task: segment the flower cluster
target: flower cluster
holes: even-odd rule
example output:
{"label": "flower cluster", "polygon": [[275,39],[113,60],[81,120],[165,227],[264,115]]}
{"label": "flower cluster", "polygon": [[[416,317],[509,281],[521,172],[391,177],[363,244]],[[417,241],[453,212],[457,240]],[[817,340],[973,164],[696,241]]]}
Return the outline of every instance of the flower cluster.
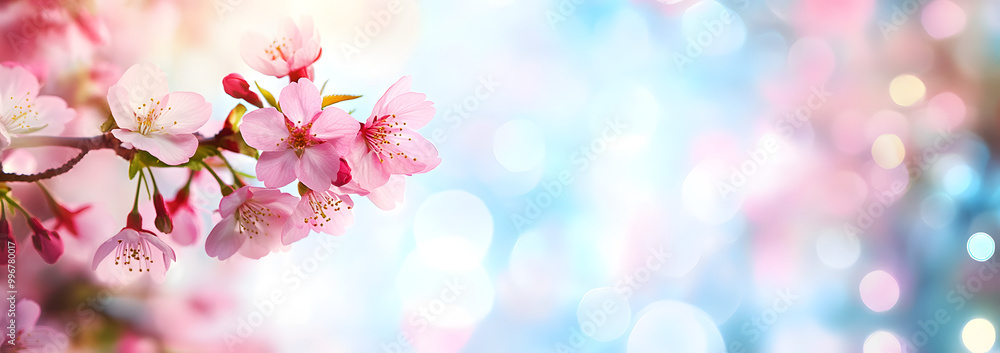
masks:
{"label": "flower cluster", "polygon": [[[0,231],[10,242],[18,243],[7,211],[24,214],[33,245],[43,261],[57,263],[67,247],[58,231],[79,238],[79,213],[95,211],[88,204],[71,211],[40,182],[44,179],[67,172],[91,150],[110,149],[128,161],[129,178],[135,181],[135,197],[123,228],[98,246],[90,264],[96,272],[110,271],[121,279],[147,275],[162,279],[177,256],[172,246],[196,245],[203,230],[202,217],[208,212],[197,204],[211,198],[192,193],[192,188],[210,189],[216,185],[221,196],[217,212],[220,218],[203,241],[206,254],[224,261],[236,254],[255,260],[315,233],[342,235],[353,222],[354,197],[366,196],[379,208],[389,209],[402,199],[404,176],[428,172],[440,163],[436,148],[416,131],[433,118],[436,110],[424,94],[411,92],[411,77],[404,77],[390,86],[364,121],[333,105],[361,96],[340,94],[327,95],[314,83],[316,66],[322,52],[317,30],[306,17],[298,23],[286,20],[277,36],[247,34],[241,42],[241,56],[247,65],[261,74],[289,79],[276,97],[258,85],[256,92],[242,75],[234,73],[222,78],[224,92],[244,102],[233,107],[218,132],[205,134],[214,107],[198,93],[169,90],[167,74],[150,62],[131,65],[107,91],[107,121],[100,127],[105,134],[89,138],[56,136],[62,126],[76,118],[76,113],[59,97],[39,95],[40,84],[33,74],[19,66],[0,67],[0,147],[6,160],[13,150],[24,147],[62,146],[79,148],[80,154],[60,167],[33,174],[0,172]],[[12,184],[19,182],[35,182],[48,204],[52,221],[37,218],[14,196]],[[165,198],[161,188],[166,168],[186,168],[190,175],[171,200]],[[228,160],[234,158],[255,159],[255,179],[236,170]],[[153,204],[153,222],[144,224],[141,205]],[[21,136],[36,134],[31,141]]]}

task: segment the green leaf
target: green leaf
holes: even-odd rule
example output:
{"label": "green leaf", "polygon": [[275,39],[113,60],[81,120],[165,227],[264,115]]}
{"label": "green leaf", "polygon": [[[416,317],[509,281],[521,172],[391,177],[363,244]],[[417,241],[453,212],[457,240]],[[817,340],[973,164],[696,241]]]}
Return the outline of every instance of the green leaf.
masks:
{"label": "green leaf", "polygon": [[204,159],[213,156],[217,156],[220,152],[213,147],[205,146],[199,146],[196,150],[195,154],[191,157],[189,161],[179,166],[188,168],[192,170],[201,170],[203,167],[201,163]]}
{"label": "green leaf", "polygon": [[327,79],[323,84],[320,89],[320,93],[322,94],[325,90],[325,88],[327,85],[329,81],[329,79]]}
{"label": "green leaf", "polygon": [[239,104],[231,110],[227,118],[227,119],[230,124],[235,130],[235,131],[239,131],[238,127],[242,117],[247,111],[247,108],[243,104]]}
{"label": "green leaf", "polygon": [[345,95],[340,94],[336,95],[330,95],[323,97],[322,104],[323,109],[328,106],[339,102],[356,99],[362,97],[359,95]]}
{"label": "green leaf", "polygon": [[272,94],[268,91],[259,86],[259,83],[255,82],[255,84],[268,103],[270,105],[280,111],[282,110]]}
{"label": "green leaf", "polygon": [[161,161],[157,158],[153,156],[149,153],[145,151],[139,150],[133,158],[133,160],[137,160],[141,164],[140,167],[149,167],[162,168],[173,167]]}
{"label": "green leaf", "polygon": [[108,132],[114,129],[118,128],[117,124],[113,116],[109,115],[105,122],[102,124],[100,128],[102,132]]}
{"label": "green leaf", "polygon": [[238,132],[235,136],[237,139],[237,145],[241,154],[247,155],[255,159],[259,159],[259,151],[256,149],[248,145],[243,138],[241,133]]}
{"label": "green leaf", "polygon": [[139,157],[138,159],[138,154],[135,154],[130,162],[129,169],[129,180],[134,179],[138,172],[144,167],[141,163]]}

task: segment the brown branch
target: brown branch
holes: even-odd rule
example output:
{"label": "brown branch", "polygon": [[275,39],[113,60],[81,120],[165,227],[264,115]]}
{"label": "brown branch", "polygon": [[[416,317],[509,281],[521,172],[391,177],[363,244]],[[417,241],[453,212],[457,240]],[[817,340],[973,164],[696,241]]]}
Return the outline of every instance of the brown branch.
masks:
{"label": "brown branch", "polygon": [[8,149],[20,148],[43,147],[57,146],[76,148],[82,150],[88,150],[113,147],[109,143],[109,136],[112,140],[114,138],[108,134],[86,138],[80,137],[63,137],[41,136],[27,136],[14,138]]}
{"label": "brown branch", "polygon": [[[120,141],[110,133],[87,138],[79,137],[33,136],[27,136],[15,138],[7,149],[41,147],[67,147],[79,149],[80,153],[59,167],[51,168],[42,172],[33,174],[19,174],[0,171],[0,182],[33,182],[50,178],[66,173],[82,160],[84,156],[92,150],[107,149],[113,149],[122,159],[130,160],[135,153],[135,149],[125,148],[121,145]],[[219,146],[221,137],[205,138],[197,135],[199,139],[199,145]]]}
{"label": "brown branch", "polygon": [[78,164],[89,151],[89,149],[84,149],[79,152],[79,154],[65,163],[61,166],[49,169],[39,173],[27,175],[12,173],[8,173],[4,172],[0,173],[0,181],[7,182],[33,182],[51,178],[65,173],[72,169],[77,164]]}

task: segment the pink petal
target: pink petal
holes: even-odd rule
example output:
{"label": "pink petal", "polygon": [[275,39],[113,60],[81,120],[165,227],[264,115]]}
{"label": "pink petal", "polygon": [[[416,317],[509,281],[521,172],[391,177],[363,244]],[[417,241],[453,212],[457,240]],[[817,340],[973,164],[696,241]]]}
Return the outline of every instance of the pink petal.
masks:
{"label": "pink petal", "polygon": [[320,57],[322,50],[318,39],[309,39],[303,43],[301,47],[296,50],[290,61],[289,66],[292,71],[307,67],[316,62]]}
{"label": "pink petal", "polygon": [[288,129],[285,124],[285,116],[274,108],[264,108],[255,110],[246,114],[243,118],[240,126],[240,130],[245,141],[250,146],[263,151],[276,151],[288,149],[287,140],[289,136]]}
{"label": "pink petal", "polygon": [[[373,117],[377,111],[377,113],[381,113],[391,100],[404,93],[410,91],[412,79],[410,76],[404,76],[391,86],[376,103],[373,110]],[[371,124],[371,118],[367,123]]]}
{"label": "pink petal", "polygon": [[[149,233],[138,233],[139,236],[147,241],[153,246],[157,249],[163,254],[164,267],[165,271],[169,269],[170,263],[172,261],[176,261],[176,255],[173,249],[156,235]],[[169,259],[170,261],[166,261]]]}
{"label": "pink petal", "polygon": [[235,216],[231,215],[226,217],[214,227],[206,239],[205,249],[207,254],[211,257],[216,257],[220,260],[226,260],[238,251],[242,246],[247,238],[237,233],[237,223]]}
{"label": "pink petal", "polygon": [[94,258],[92,262],[92,270],[96,271],[99,265],[118,245],[120,241],[125,239],[123,233],[130,232],[135,233],[135,231],[131,229],[123,229],[122,231],[108,239],[99,246],[95,254]]}
{"label": "pink petal", "polygon": [[371,202],[381,209],[384,210],[390,210],[394,208],[397,203],[401,203],[403,201],[405,188],[405,180],[403,176],[397,175],[393,175],[386,184],[371,191],[367,196]]}
{"label": "pink petal", "polygon": [[339,161],[340,157],[337,151],[331,144],[323,143],[305,149],[295,167],[295,176],[310,189],[320,191],[324,191],[330,188],[333,180],[337,179],[337,173],[339,170]]}
{"label": "pink petal", "polygon": [[306,123],[311,122],[313,117],[320,112],[322,104],[322,98],[318,90],[311,80],[303,78],[297,82],[292,82],[281,91],[279,98],[279,104],[285,116],[297,126],[301,126]]}
{"label": "pink petal", "polygon": [[268,187],[281,187],[286,185],[296,179],[296,164],[300,161],[293,150],[287,149],[283,151],[268,151],[262,152],[256,166],[257,178],[263,182]]}
{"label": "pink petal", "polygon": [[198,140],[193,134],[169,135],[163,135],[157,134],[145,135],[135,132],[116,129],[111,133],[122,142],[130,144],[135,148],[146,151],[156,157],[161,161],[169,165],[178,165],[186,163],[194,154],[198,146]]}
{"label": "pink petal", "polygon": [[311,192],[303,196],[297,205],[294,212],[291,216],[290,221],[285,224],[285,234],[282,239],[284,245],[288,245],[309,235],[310,230],[332,235],[340,235],[344,233],[345,228],[353,224],[353,215],[352,210],[347,207],[349,206],[353,207],[354,203],[348,195],[342,195],[336,194],[330,191],[326,191],[322,193],[341,199],[340,209],[336,211],[332,208],[324,211],[329,220],[322,220],[321,226],[313,225],[311,218],[315,216],[315,211],[312,206],[310,200],[310,196],[315,196],[317,192]]}
{"label": "pink petal", "polygon": [[[38,94],[40,87],[38,80],[31,72],[19,66],[7,67],[9,66],[0,66],[0,97],[3,104],[0,107],[11,107],[13,102],[10,97],[14,96],[14,100],[22,100],[26,98],[34,97]],[[28,93],[30,97],[22,97]]]}
{"label": "pink petal", "polygon": [[26,331],[32,331],[37,323],[37,321],[40,316],[40,306],[35,301],[28,299],[20,299],[16,305],[16,317],[18,318],[19,328]]}
{"label": "pink petal", "polygon": [[63,131],[65,124],[76,117],[76,113],[74,109],[68,108],[67,103],[61,98],[53,96],[39,96],[32,103],[36,106],[33,108],[38,114],[39,122],[39,126],[46,125],[48,126],[36,132],[39,134],[48,135],[58,135]]}
{"label": "pink petal", "polygon": [[131,104],[128,97],[129,93],[125,87],[119,86],[111,86],[108,92],[108,100],[110,109],[115,121],[119,128],[133,131],[138,130],[138,123],[134,114],[135,107]]}
{"label": "pink petal", "polygon": [[180,208],[173,215],[174,231],[169,234],[175,242],[182,246],[188,246],[194,244],[197,240],[201,232],[201,220],[199,216],[188,208]]}
{"label": "pink petal", "polygon": [[166,74],[156,66],[150,63],[141,63],[134,65],[127,69],[120,79],[114,86],[123,88],[127,92],[125,104],[127,104],[133,109],[140,106],[144,103],[149,103],[150,99],[158,100],[165,96],[169,93]]}
{"label": "pink petal", "polygon": [[206,123],[211,115],[212,109],[210,104],[199,94],[190,92],[172,92],[164,98],[166,108],[161,114],[157,120],[154,127],[164,127],[163,132],[173,134],[185,134],[194,133]]}
{"label": "pink petal", "polygon": [[259,259],[280,248],[281,247],[280,238],[280,234],[273,234],[271,235],[255,235],[253,239],[248,239],[238,250],[239,254],[245,257],[253,259]]}
{"label": "pink petal", "polygon": [[311,228],[305,223],[300,221],[310,215],[306,214],[300,214],[297,212],[290,217],[292,217],[290,221],[286,222],[281,239],[282,245],[290,245],[308,236]]}
{"label": "pink petal", "polygon": [[282,192],[277,189],[268,189],[256,187],[251,187],[253,200],[267,205],[271,209],[272,213],[285,217],[291,214],[298,201],[298,198],[287,193]]}
{"label": "pink petal", "polygon": [[282,77],[287,75],[290,70],[285,61],[278,58],[278,60],[271,60],[270,55],[265,52],[271,44],[272,40],[258,33],[247,33],[241,38],[240,49],[240,54],[242,58],[250,67],[259,72],[269,76]]}
{"label": "pink petal", "polygon": [[[406,129],[399,132],[400,136],[393,135],[388,137],[390,143],[386,145],[385,150],[395,156],[383,162],[385,171],[391,174],[402,174],[411,175],[417,173],[425,172],[437,166],[440,162],[436,148],[433,144],[412,130]],[[400,156],[396,153],[404,153]]]}
{"label": "pink petal", "polygon": [[318,35],[315,29],[312,18],[308,16],[303,16],[299,22],[298,26],[288,18],[284,24],[284,31],[289,37],[294,47],[295,51],[290,61],[289,66],[290,70],[296,70],[311,65],[319,58],[321,50]]}
{"label": "pink petal", "polygon": [[360,130],[361,124],[347,113],[340,109],[335,107],[329,107],[322,110],[322,113],[316,117],[310,131],[317,138],[332,143],[334,147],[341,155],[345,155],[353,142],[353,140],[358,134]]}
{"label": "pink petal", "polygon": [[395,115],[394,120],[401,123],[406,123],[405,127],[415,130],[425,126],[433,117],[436,111],[432,102],[426,100],[426,95],[421,93],[407,92],[391,100],[379,115]]}
{"label": "pink petal", "polygon": [[26,349],[24,353],[34,353],[63,352],[68,348],[69,340],[65,334],[49,327],[37,327],[22,337],[21,342]]}
{"label": "pink petal", "polygon": [[349,164],[352,170],[352,184],[356,183],[359,188],[370,191],[384,184],[388,181],[390,173],[386,169],[385,162],[381,162],[378,156],[373,152],[369,150],[363,136],[359,135],[355,140],[348,159]]}
{"label": "pink petal", "polygon": [[[0,152],[10,146],[12,137],[4,125],[0,123]],[[6,170],[9,172],[11,170]]]}
{"label": "pink petal", "polygon": [[220,211],[221,215],[226,216],[233,215],[239,207],[248,199],[252,196],[251,187],[243,187],[222,198],[220,202]]}
{"label": "pink petal", "polygon": [[251,258],[260,258],[282,246],[281,241],[285,225],[297,201],[296,197],[274,189],[253,188],[253,201],[258,203],[267,208],[269,216],[262,216],[263,220],[256,222],[257,230],[248,241],[243,244],[239,251],[241,255]]}

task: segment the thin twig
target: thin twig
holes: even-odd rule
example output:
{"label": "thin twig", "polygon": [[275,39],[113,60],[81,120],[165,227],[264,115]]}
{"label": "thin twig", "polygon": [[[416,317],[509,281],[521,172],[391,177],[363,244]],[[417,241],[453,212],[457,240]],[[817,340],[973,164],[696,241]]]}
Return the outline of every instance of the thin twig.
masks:
{"label": "thin twig", "polygon": [[[31,174],[26,174],[9,173],[0,171],[0,182],[33,182],[51,178],[66,173],[82,160],[84,156],[92,150],[111,149],[124,159],[131,160],[136,150],[122,147],[120,141],[110,133],[91,137],[30,136],[16,137],[7,149],[41,147],[67,147],[79,149],[79,154],[62,165],[39,173]],[[220,143],[217,137],[206,138],[199,136],[199,145],[207,145],[216,146]]]}

